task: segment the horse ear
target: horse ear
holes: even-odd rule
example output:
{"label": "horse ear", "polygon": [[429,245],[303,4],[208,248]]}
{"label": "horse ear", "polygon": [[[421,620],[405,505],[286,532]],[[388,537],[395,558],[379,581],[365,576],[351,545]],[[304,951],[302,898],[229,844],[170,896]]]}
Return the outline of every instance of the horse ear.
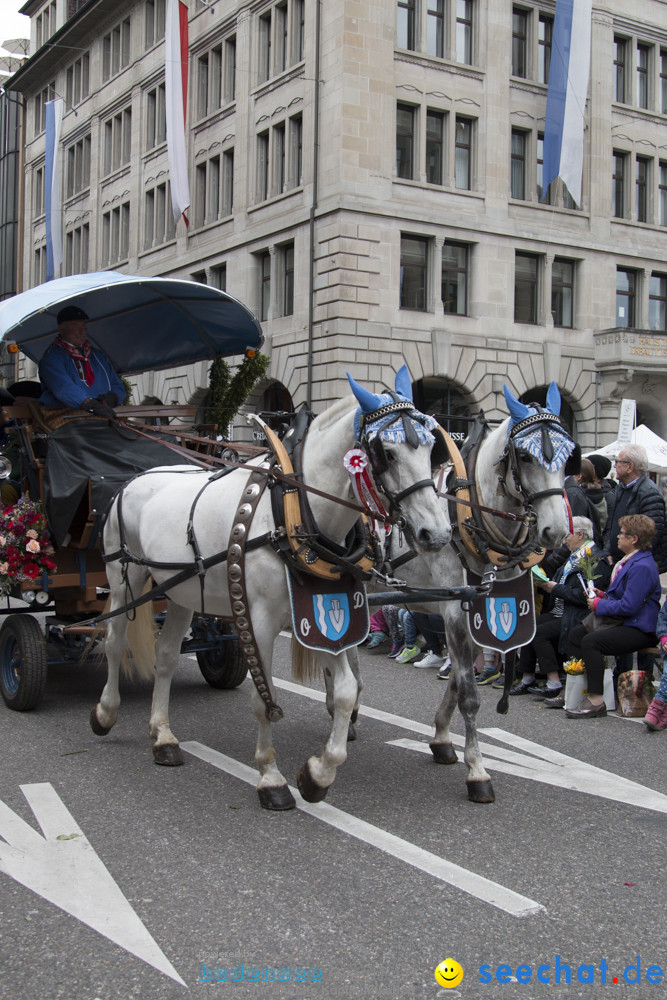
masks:
{"label": "horse ear", "polygon": [[561,396],[557,384],[553,380],[549,387],[546,398],[546,407],[548,411],[557,416],[560,414],[561,406]]}
{"label": "horse ear", "polygon": [[404,364],[395,375],[395,390],[398,395],[411,402],[413,401],[413,395],[411,379],[407,366]]}
{"label": "horse ear", "polygon": [[363,413],[370,413],[378,409],[381,405],[381,401],[379,397],[357,383],[348,372],[347,376],[351,389],[360,405]]}
{"label": "horse ear", "polygon": [[504,392],[505,398],[513,424],[528,417],[533,411],[527,406],[515,397],[506,385],[504,385]]}

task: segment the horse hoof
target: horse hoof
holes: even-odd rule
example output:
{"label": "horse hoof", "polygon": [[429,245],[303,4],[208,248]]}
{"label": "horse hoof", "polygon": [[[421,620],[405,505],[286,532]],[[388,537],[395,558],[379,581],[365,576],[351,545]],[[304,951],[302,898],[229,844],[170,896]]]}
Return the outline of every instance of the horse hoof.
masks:
{"label": "horse hoof", "polygon": [[156,764],[160,765],[173,767],[183,765],[185,761],[179,746],[176,744],[165,744],[153,747],[153,753]]}
{"label": "horse hoof", "polygon": [[435,762],[442,764],[455,764],[458,760],[457,755],[453,748],[452,744],[440,743],[430,743],[429,745]]}
{"label": "horse hoof", "polygon": [[482,803],[492,803],[496,800],[491,781],[487,780],[475,780],[467,782],[468,794],[468,799],[473,802]]}
{"label": "horse hoof", "polygon": [[106,736],[110,732],[110,728],[105,728],[99,723],[96,712],[96,708],[92,708],[89,719],[91,728],[94,734],[98,736]]}
{"label": "horse hoof", "polygon": [[348,726],[347,742],[351,742],[356,741],[357,737],[356,728],[354,724],[351,721]]}
{"label": "horse hoof", "polygon": [[307,763],[300,771],[297,776],[297,783],[299,791],[306,802],[315,803],[324,800],[328,791],[328,787],[321,787],[314,782],[311,775]]}
{"label": "horse hoof", "polygon": [[296,802],[290,791],[288,786],[286,785],[273,786],[258,788],[257,791],[261,807],[272,811],[286,811],[296,808]]}

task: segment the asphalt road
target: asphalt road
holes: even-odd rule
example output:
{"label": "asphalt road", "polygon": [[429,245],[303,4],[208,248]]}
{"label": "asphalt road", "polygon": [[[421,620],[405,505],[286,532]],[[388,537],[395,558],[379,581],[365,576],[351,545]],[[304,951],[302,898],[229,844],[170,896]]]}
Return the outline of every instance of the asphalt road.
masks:
{"label": "asphalt road", "polygon": [[[532,698],[512,698],[508,717],[494,712],[499,691],[484,687],[479,719],[496,793],[493,806],[467,802],[464,765],[439,766],[405,739],[423,744],[445,684],[431,672],[400,665],[380,653],[362,653],[365,707],[376,715],[362,715],[357,736],[324,805],[282,814],[263,812],[243,766],[252,768],[255,735],[246,686],[226,693],[210,689],[191,660],[183,657],[172,687],[172,728],[191,751],[224,753],[226,771],[189,752],[184,768],[155,767],[147,731],[150,690],[125,683],[119,723],[104,740],[92,735],[87,718],[105,680],[102,666],[52,668],[45,698],[37,711],[20,714],[0,708],[0,869],[0,909],[0,999],[8,1000],[182,1000],[187,997],[267,997],[278,1000],[423,1000],[457,996],[472,1000],[666,996],[664,865],[667,842],[667,734],[649,734],[641,723],[617,718],[569,722],[561,712],[541,710]],[[279,764],[292,785],[305,758],[321,749],[329,730],[323,704],[299,689],[279,688],[285,718],[274,730]],[[463,966],[463,981],[453,989],[442,989],[433,970],[446,957]],[[289,679],[287,638],[278,639],[274,667],[277,678]],[[664,969],[663,983],[647,981],[650,966]],[[100,929],[94,930],[71,914],[75,906]],[[528,916],[509,912],[523,896]],[[454,732],[462,734],[462,720],[455,715]],[[126,936],[123,947],[108,938]]]}

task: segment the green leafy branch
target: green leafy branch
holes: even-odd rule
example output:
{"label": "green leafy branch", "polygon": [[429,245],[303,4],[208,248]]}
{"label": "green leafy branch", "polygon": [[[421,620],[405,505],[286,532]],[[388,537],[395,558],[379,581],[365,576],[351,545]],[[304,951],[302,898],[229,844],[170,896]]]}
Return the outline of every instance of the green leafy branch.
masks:
{"label": "green leafy branch", "polygon": [[246,357],[232,377],[229,363],[220,354],[213,360],[209,373],[209,393],[207,411],[207,422],[217,424],[221,433],[226,434],[240,408],[247,399],[257,382],[266,376],[270,363],[270,357],[259,352],[253,357]]}

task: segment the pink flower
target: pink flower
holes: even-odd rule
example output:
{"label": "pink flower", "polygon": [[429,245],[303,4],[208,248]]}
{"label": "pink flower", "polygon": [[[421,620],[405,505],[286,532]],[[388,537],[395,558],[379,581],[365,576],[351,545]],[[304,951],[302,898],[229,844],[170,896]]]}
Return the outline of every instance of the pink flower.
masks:
{"label": "pink flower", "polygon": [[40,552],[40,546],[38,542],[31,538],[26,545],[26,550],[33,554]]}
{"label": "pink flower", "polygon": [[28,537],[32,539],[36,539],[39,537],[38,532],[33,529],[29,529],[26,533]]}
{"label": "pink flower", "polygon": [[0,576],[4,576],[8,574],[9,569],[9,565],[7,562],[3,562],[0,566]]}

